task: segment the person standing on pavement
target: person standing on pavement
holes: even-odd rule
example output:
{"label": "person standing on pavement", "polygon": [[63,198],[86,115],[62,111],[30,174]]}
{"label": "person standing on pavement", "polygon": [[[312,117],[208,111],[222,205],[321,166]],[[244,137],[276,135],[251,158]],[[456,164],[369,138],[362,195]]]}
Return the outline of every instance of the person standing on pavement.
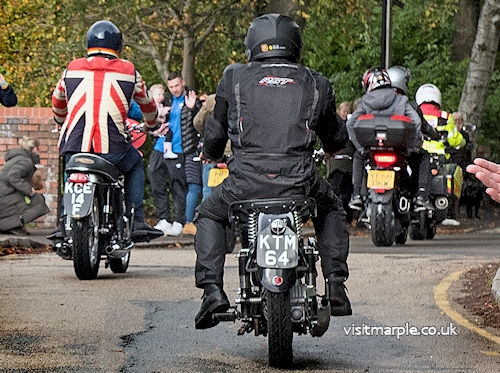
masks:
{"label": "person standing on pavement", "polygon": [[162,232],[155,229],[145,222],[143,203],[145,180],[142,155],[132,145],[125,123],[132,100],[137,102],[144,117],[146,130],[153,130],[157,128],[157,110],[155,102],[149,94],[145,83],[133,64],[120,58],[122,47],[122,34],[118,27],[109,21],[103,20],[94,23],[87,32],[87,57],[72,60],[63,73],[52,95],[52,108],[55,122],[61,129],[58,146],[60,155],[65,157],[67,161],[72,154],[83,152],[98,154],[105,159],[115,165],[125,178],[125,193],[126,215],[131,216],[134,210],[134,219],[132,227],[132,240],[136,232],[141,231],[141,235],[147,234],[152,238],[161,236]]}
{"label": "person standing on pavement", "polygon": [[6,107],[12,107],[16,105],[17,105],[17,97],[13,89],[6,80],[3,75],[3,74],[0,73],[0,103]]}
{"label": "person standing on pavement", "polygon": [[230,224],[228,214],[230,204],[236,200],[259,198],[272,198],[301,195],[311,196],[317,200],[318,215],[313,221],[317,236],[323,276],[329,289],[332,309],[340,311],[336,315],[352,314],[344,283],[348,276],[347,260],[349,244],[349,234],[345,225],[345,212],[339,199],[333,192],[331,186],[315,170],[313,154],[317,134],[326,152],[333,153],[343,148],[348,140],[345,126],[336,114],[334,90],[327,78],[299,63],[302,49],[302,39],[299,25],[290,17],[277,14],[266,14],[255,19],[249,28],[245,40],[248,64],[232,64],[226,68],[216,90],[216,103],[213,116],[209,116],[204,133],[204,160],[218,164],[222,159],[227,141],[231,139],[232,155],[228,161],[229,175],[197,208],[195,246],[197,256],[195,268],[196,287],[203,289],[203,301],[195,320],[195,329],[211,328],[218,323],[212,320],[212,313],[226,312],[230,305],[223,288],[223,277],[226,248],[226,229]]}
{"label": "person standing on pavement", "polygon": [[[201,163],[199,159],[198,147],[199,137],[197,132],[193,125],[193,119],[197,113],[201,104],[197,98],[195,91],[188,88],[179,72],[171,72],[167,79],[167,87],[170,93],[163,101],[163,106],[170,107],[168,118],[169,130],[172,134],[172,151],[178,158],[168,158],[164,157],[163,141],[156,140],[148,168],[148,173],[152,187],[154,200],[160,216],[160,220],[156,226],[167,235],[174,236],[180,236],[186,223],[188,210],[192,209],[194,216],[194,210],[201,192]],[[169,197],[164,184],[167,179],[174,206],[174,222],[169,221],[170,212]]]}

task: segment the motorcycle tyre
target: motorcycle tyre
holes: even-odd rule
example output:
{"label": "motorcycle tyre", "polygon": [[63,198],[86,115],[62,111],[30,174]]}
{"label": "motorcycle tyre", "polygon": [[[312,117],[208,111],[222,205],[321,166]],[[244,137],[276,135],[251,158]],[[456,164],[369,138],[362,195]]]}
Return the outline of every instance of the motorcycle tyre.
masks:
{"label": "motorcycle tyre", "polygon": [[97,198],[95,198],[92,208],[91,214],[81,219],[76,220],[72,219],[73,257],[73,265],[76,276],[81,280],[91,280],[97,277],[100,262],[101,248],[98,231],[99,227],[99,206],[97,202]]}
{"label": "motorcycle tyre", "polygon": [[131,253],[129,252],[121,258],[110,258],[109,262],[109,266],[112,272],[115,273],[124,273],[127,271],[129,264]]}
{"label": "motorcycle tyre", "polygon": [[293,334],[291,313],[290,296],[289,292],[279,293],[274,293],[264,288],[263,293],[264,313],[267,323],[268,345],[268,359],[270,367],[286,368],[291,366],[293,357],[292,345],[293,339]]}
{"label": "motorcycle tyre", "polygon": [[426,234],[426,239],[430,239],[429,240],[433,239],[436,233],[437,228],[436,225],[435,225],[428,227]]}
{"label": "motorcycle tyre", "polygon": [[370,229],[372,241],[375,246],[390,246],[394,243],[395,233],[395,226],[394,222],[395,220],[393,208],[391,203],[382,204],[380,203],[374,203],[369,207],[371,208],[370,215]]}
{"label": "motorcycle tyre", "polygon": [[408,235],[408,227],[406,226],[402,226],[402,224],[398,224],[401,225],[399,229],[398,228],[397,233],[395,237],[395,243],[399,245],[403,245],[406,243]]}
{"label": "motorcycle tyre", "polygon": [[425,240],[429,229],[426,216],[425,215],[426,213],[427,212],[423,211],[418,213],[418,222],[412,223],[411,222],[410,231],[410,238],[415,241],[420,240]]}

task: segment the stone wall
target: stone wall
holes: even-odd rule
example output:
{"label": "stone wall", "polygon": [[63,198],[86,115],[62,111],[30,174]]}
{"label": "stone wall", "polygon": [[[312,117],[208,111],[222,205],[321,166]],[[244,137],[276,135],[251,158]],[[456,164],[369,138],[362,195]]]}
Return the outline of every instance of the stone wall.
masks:
{"label": "stone wall", "polygon": [[46,202],[50,209],[50,213],[27,226],[35,226],[39,228],[50,229],[55,228],[57,222],[58,200],[59,160],[57,149],[58,133],[53,132],[54,126],[51,108],[17,107],[7,108],[2,106],[0,109],[0,168],[5,164],[5,152],[9,149],[19,147],[19,140],[22,136],[27,135],[40,140],[40,147],[39,151],[41,160],[41,165],[40,169],[44,177],[44,183],[45,187],[39,191],[45,196]]}

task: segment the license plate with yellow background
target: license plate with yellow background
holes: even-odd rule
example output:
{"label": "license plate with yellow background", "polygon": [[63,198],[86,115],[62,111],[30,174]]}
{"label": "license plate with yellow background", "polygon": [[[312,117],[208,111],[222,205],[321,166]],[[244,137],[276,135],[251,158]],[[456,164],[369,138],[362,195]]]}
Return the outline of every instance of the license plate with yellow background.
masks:
{"label": "license plate with yellow background", "polygon": [[372,189],[379,189],[390,190],[394,188],[395,175],[395,171],[391,170],[368,170],[367,188]]}
{"label": "license plate with yellow background", "polygon": [[212,168],[211,170],[210,168],[207,184],[208,187],[214,187],[222,183],[224,179],[228,177],[230,171],[226,168]]}

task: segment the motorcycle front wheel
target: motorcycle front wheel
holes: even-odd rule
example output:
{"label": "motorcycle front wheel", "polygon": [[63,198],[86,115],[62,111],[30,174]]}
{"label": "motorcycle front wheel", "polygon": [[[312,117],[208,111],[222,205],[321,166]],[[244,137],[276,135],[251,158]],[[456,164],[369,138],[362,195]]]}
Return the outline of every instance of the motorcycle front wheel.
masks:
{"label": "motorcycle front wheel", "polygon": [[76,276],[81,280],[88,280],[95,279],[98,273],[100,261],[99,225],[99,205],[96,197],[94,197],[94,201],[90,215],[78,220],[72,219],[73,258],[73,265]]}
{"label": "motorcycle front wheel", "polygon": [[269,365],[273,367],[284,368],[291,366],[293,357],[292,345],[293,337],[290,298],[289,292],[281,293],[273,293],[264,288],[262,297],[263,299],[264,315],[267,321],[268,343],[268,355]]}

